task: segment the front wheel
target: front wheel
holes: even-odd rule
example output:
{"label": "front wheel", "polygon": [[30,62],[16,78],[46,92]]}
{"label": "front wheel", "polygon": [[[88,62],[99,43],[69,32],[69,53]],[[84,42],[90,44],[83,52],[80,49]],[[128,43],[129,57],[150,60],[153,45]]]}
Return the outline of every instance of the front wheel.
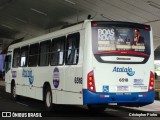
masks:
{"label": "front wheel", "polygon": [[45,93],[45,98],[44,103],[45,101],[45,107],[47,111],[51,111],[52,107],[52,96],[51,89],[50,88],[46,88]]}

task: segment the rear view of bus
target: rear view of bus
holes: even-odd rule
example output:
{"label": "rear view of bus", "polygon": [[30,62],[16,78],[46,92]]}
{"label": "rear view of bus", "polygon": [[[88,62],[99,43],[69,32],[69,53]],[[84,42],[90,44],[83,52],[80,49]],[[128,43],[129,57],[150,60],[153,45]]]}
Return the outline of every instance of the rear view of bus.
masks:
{"label": "rear view of bus", "polygon": [[[108,22],[92,21],[88,27],[88,31],[91,35],[87,36],[89,42],[87,43],[92,46],[88,47],[89,52],[86,52],[86,57],[88,57],[86,61],[86,67],[88,64],[87,70],[83,70],[86,72],[86,75],[83,92],[83,99],[84,97],[83,103],[87,105],[106,105],[113,104],[125,106],[142,106],[153,103],[154,99],[154,75],[153,70],[154,72],[153,55],[153,44],[152,31],[150,27],[151,26],[139,24],[124,22]],[[87,63],[87,60],[91,61]]]}

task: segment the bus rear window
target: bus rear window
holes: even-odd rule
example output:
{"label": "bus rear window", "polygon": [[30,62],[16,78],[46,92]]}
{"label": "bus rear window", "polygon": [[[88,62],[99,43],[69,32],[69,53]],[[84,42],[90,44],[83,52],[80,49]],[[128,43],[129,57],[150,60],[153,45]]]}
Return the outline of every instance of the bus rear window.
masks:
{"label": "bus rear window", "polygon": [[138,26],[132,27],[124,26],[124,28],[121,24],[121,26],[109,26],[105,25],[97,26],[99,25],[92,27],[92,36],[93,50],[94,54],[101,52],[111,52],[116,51],[114,52],[121,51],[128,51],[146,53],[144,54],[150,55],[150,32],[151,31],[140,28],[136,27]]}
{"label": "bus rear window", "polygon": [[93,53],[95,57],[99,62],[104,63],[110,63],[129,64],[143,64],[147,62],[151,53],[150,40],[150,27],[151,26],[134,23],[120,22],[114,22],[116,21],[110,22],[104,22],[106,21],[100,22],[94,21],[91,23],[92,37],[92,47]]}

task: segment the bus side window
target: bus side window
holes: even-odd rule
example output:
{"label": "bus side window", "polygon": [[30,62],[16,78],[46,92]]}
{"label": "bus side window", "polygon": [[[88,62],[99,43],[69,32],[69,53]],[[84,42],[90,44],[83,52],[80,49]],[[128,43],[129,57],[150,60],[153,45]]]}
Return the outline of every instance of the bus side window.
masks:
{"label": "bus side window", "polygon": [[16,48],[15,50],[14,48],[13,58],[13,62],[12,67],[16,68],[17,67],[20,65],[20,48]]}
{"label": "bus side window", "polygon": [[52,66],[63,65],[64,61],[64,50],[66,37],[65,36],[61,36],[63,37],[55,38],[52,40],[51,54],[51,58],[50,61],[51,59],[50,63]]}
{"label": "bus side window", "polygon": [[8,72],[10,70],[11,66],[11,55],[7,55],[5,58],[4,64],[4,68],[5,72]]}
{"label": "bus side window", "polygon": [[39,52],[39,43],[35,43],[37,44],[32,44],[30,45],[29,54],[28,66],[30,67],[34,67],[37,66],[38,62]]}
{"label": "bus side window", "polygon": [[80,37],[80,33],[73,33],[75,34],[71,34],[67,36],[67,40],[66,53],[66,58],[65,63],[69,65],[73,65],[71,64],[75,65],[73,64],[78,64],[79,54],[79,45]]}
{"label": "bus side window", "polygon": [[48,66],[49,64],[49,55],[51,42],[49,39],[48,41],[44,41],[40,43],[40,55],[39,62],[39,66]]}
{"label": "bus side window", "polygon": [[20,66],[22,67],[26,67],[27,66],[28,58],[28,51],[29,47],[27,46],[21,48],[21,53]]}

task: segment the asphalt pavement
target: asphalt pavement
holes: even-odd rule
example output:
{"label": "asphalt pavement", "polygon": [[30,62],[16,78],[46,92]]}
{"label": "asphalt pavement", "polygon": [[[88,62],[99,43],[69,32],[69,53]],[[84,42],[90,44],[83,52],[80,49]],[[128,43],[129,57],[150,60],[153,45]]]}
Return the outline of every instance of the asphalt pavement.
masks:
{"label": "asphalt pavement", "polygon": [[[2,112],[11,112],[11,114],[16,113],[26,113],[28,116],[28,113],[40,113],[42,114],[42,118],[38,117],[40,118],[33,117],[35,118],[22,118],[24,119],[31,120],[29,119],[35,120],[40,119],[48,120],[52,119],[53,120],[63,120],[70,119],[68,120],[74,119],[83,120],[87,119],[88,120],[97,120],[101,119],[105,120],[110,119],[117,119],[129,120],[133,120],[141,118],[141,120],[147,120],[145,119],[151,120],[149,119],[158,120],[160,118],[153,115],[160,115],[158,114],[153,114],[153,112],[130,109],[122,108],[114,106],[109,107],[104,111],[106,112],[98,113],[94,113],[89,111],[86,107],[82,106],[75,106],[63,105],[53,106],[55,107],[54,111],[49,112],[45,112],[44,109],[43,102],[41,101],[36,100],[24,97],[19,97],[21,98],[17,101],[13,101],[10,95],[11,94],[6,93],[4,88],[6,88],[4,86],[0,86],[0,111],[2,115]],[[149,117],[145,117],[142,115],[150,115]],[[3,119],[7,120],[6,119],[1,117],[0,120]],[[17,118],[15,115],[14,118],[15,116],[17,120]]]}

